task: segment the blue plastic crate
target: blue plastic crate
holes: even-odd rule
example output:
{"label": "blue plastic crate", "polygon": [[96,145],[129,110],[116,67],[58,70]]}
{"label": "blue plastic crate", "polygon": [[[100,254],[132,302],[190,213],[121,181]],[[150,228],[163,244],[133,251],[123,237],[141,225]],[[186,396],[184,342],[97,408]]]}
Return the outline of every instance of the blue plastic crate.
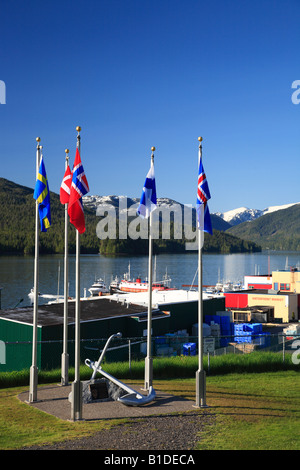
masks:
{"label": "blue plastic crate", "polygon": [[250,331],[254,333],[254,334],[258,334],[262,332],[262,324],[260,323],[247,323],[249,324],[244,324],[244,327],[246,331]]}
{"label": "blue plastic crate", "polygon": [[231,334],[231,330],[230,319],[228,316],[220,316],[220,329],[221,335],[229,335]]}
{"label": "blue plastic crate", "polygon": [[244,336],[242,337],[237,337],[236,342],[239,343],[252,343],[252,337],[250,336]]}
{"label": "blue plastic crate", "polygon": [[196,354],[196,343],[186,343],[184,344],[183,345],[183,355],[191,356],[195,356]]}
{"label": "blue plastic crate", "polygon": [[156,337],[155,339],[155,343],[158,344],[165,344],[166,342],[166,338],[164,337]]}
{"label": "blue plastic crate", "polygon": [[244,323],[234,323],[233,325],[234,331],[244,331]]}
{"label": "blue plastic crate", "polygon": [[220,318],[222,318],[218,315],[205,315],[205,324],[206,322],[209,326],[210,325],[212,321],[213,322],[217,324],[220,324]]}
{"label": "blue plastic crate", "polygon": [[257,345],[259,345],[263,347],[267,347],[270,346],[271,342],[271,337],[270,333],[261,333],[253,337],[253,343]]}

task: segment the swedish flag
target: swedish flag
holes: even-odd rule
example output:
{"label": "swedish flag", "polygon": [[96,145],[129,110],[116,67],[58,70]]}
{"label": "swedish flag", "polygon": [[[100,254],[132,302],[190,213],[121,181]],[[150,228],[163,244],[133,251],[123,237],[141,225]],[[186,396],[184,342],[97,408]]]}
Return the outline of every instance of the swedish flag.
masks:
{"label": "swedish flag", "polygon": [[46,232],[48,228],[49,228],[51,224],[50,201],[50,195],[47,177],[43,159],[41,156],[41,160],[37,179],[33,197],[38,203],[39,215],[41,226],[41,231]]}

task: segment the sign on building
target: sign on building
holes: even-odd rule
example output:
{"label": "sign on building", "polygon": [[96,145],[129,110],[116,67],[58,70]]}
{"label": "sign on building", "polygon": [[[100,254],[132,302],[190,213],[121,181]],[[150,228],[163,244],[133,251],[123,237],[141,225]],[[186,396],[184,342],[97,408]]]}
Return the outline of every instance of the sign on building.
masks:
{"label": "sign on building", "polygon": [[207,337],[209,338],[204,338],[203,349],[204,349],[204,353],[210,353],[214,352],[215,348],[215,338],[211,337]]}
{"label": "sign on building", "polygon": [[6,346],[4,342],[2,341],[0,341],[0,364],[6,364]]}

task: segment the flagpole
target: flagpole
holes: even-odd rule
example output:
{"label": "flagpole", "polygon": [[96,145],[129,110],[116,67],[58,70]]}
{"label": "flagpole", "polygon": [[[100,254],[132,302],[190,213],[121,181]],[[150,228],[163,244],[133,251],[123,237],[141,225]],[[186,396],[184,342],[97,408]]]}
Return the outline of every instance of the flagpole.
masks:
{"label": "flagpole", "polygon": [[[65,207],[65,235],[64,268],[64,321],[63,344],[63,351],[61,361],[61,385],[64,386],[69,384],[69,379],[68,375],[69,365],[68,342],[68,271],[69,267],[68,256],[68,205],[66,202]],[[65,149],[65,170],[67,170],[69,163],[69,149]]]}
{"label": "flagpole", "polygon": [[[37,331],[38,309],[38,293],[39,271],[39,210],[38,208],[39,204],[36,199],[35,218],[35,250],[34,273],[34,296],[33,319],[33,331],[32,354],[32,365],[30,369],[30,382],[29,399],[29,403],[37,401],[38,368],[37,365]],[[38,177],[39,168],[40,164],[40,158],[42,146],[40,144],[41,139],[38,136],[36,139],[37,143],[36,160],[36,181]]]}
{"label": "flagpole", "polygon": [[[145,390],[149,390],[152,385],[153,377],[153,371],[152,348],[152,339],[151,335],[152,325],[152,263],[153,240],[152,237],[152,212],[151,210],[149,220],[149,251],[148,274],[148,305],[147,328],[147,355],[145,359],[145,385],[144,383]],[[154,165],[154,155],[155,147],[151,147],[152,154],[151,157],[151,166]]]}
{"label": "flagpole", "polygon": [[[75,293],[76,297],[75,310],[75,379],[72,385],[72,407],[71,412],[73,421],[82,419],[82,385],[80,381],[80,233],[76,228],[76,284]],[[76,129],[78,133],[77,136],[77,147],[80,153],[81,148],[80,141],[80,135],[81,127],[77,125]]]}
{"label": "flagpole", "polygon": [[[204,231],[200,230],[197,230],[198,236],[198,369],[196,372],[196,407],[206,407],[206,374],[203,368],[203,299],[202,290],[203,286],[202,265],[202,248],[204,241]],[[198,168],[202,155],[202,137],[198,137],[199,145],[199,149]]]}

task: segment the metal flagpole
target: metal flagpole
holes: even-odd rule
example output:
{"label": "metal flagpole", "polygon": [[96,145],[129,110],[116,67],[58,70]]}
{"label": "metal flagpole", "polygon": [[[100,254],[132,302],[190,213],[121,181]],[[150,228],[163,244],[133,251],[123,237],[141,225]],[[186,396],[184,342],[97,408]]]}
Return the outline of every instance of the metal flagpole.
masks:
{"label": "metal flagpole", "polygon": [[[147,328],[147,355],[145,359],[145,385],[144,383],[145,390],[149,390],[152,385],[153,377],[153,371],[152,348],[152,339],[151,335],[152,331],[152,286],[152,252],[153,248],[152,229],[152,212],[151,210],[149,220],[149,251],[148,274],[148,305]],[[154,155],[155,147],[152,147],[151,163],[151,167],[154,163]]]}
{"label": "metal flagpole", "polygon": [[[75,312],[75,379],[72,385],[72,417],[73,421],[82,419],[82,384],[80,381],[80,233],[76,228],[76,286],[75,293],[76,297]],[[77,138],[77,146],[80,154],[81,147],[80,144],[80,135],[81,127],[77,125],[76,129],[78,133]]]}
{"label": "metal flagpole", "polygon": [[[38,292],[39,270],[39,212],[38,208],[39,204],[36,199],[35,222],[35,250],[34,273],[34,297],[33,320],[33,333],[32,356],[32,365],[30,369],[30,380],[29,403],[37,401],[38,368],[37,367],[37,330],[38,308]],[[41,139],[38,136],[36,139],[37,143],[36,160],[36,181],[38,177],[39,168],[40,164],[40,158],[42,146],[40,144]]]}
{"label": "metal flagpole", "polygon": [[[202,288],[203,284],[202,273],[202,249],[204,241],[204,231],[200,229],[197,230],[198,236],[198,369],[196,372],[196,407],[206,407],[206,374],[203,368],[203,301]],[[197,138],[199,142],[199,146],[198,169],[202,153],[202,137]]]}
{"label": "metal flagpole", "polygon": [[[64,268],[64,322],[63,345],[63,351],[61,361],[61,385],[63,386],[68,385],[69,377],[68,378],[69,365],[68,342],[68,271],[69,267],[68,258],[68,205],[66,202],[65,207],[65,235]],[[69,149],[65,149],[65,169],[66,171],[69,164]]]}

